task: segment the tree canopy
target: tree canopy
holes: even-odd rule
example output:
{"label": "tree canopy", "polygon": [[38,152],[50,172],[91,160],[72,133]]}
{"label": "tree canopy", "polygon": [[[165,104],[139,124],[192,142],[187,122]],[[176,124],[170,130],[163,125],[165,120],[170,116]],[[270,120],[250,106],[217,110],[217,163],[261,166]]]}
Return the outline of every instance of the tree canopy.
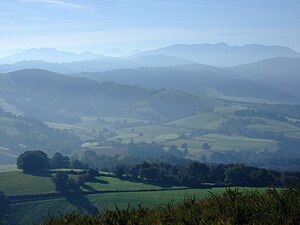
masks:
{"label": "tree canopy", "polygon": [[58,153],[55,153],[53,157],[50,160],[51,169],[52,168],[69,168],[70,164],[69,157],[67,156],[61,155],[63,154],[56,152]]}
{"label": "tree canopy", "polygon": [[20,155],[17,159],[17,167],[25,172],[39,172],[44,170],[49,169],[50,165],[50,161],[46,153],[43,152],[38,150],[33,150],[35,151],[27,151]]}

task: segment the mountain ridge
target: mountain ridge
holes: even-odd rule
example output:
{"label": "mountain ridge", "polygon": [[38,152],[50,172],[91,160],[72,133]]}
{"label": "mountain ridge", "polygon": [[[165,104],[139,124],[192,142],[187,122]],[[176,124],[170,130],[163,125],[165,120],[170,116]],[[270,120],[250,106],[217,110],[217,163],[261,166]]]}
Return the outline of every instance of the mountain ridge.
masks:
{"label": "mountain ridge", "polygon": [[280,56],[295,57],[300,57],[300,53],[288,47],[281,46],[277,45],[271,46],[267,46],[259,44],[249,44],[241,46],[232,46],[225,43],[218,43],[216,44],[178,44],[156,49],[142,52],[136,55],[139,55],[164,54],[192,60],[202,64],[205,64],[217,66],[223,66],[228,67],[262,60],[263,59],[271,58]]}
{"label": "mountain ridge", "polygon": [[159,54],[159,55],[144,56],[128,57],[105,57],[103,56],[88,60],[71,62],[65,63],[56,63],[48,62],[40,60],[22,61],[12,64],[8,64],[0,65],[0,72],[7,73],[12,72],[17,70],[28,69],[43,69],[53,71],[59,73],[68,73],[91,72],[96,72],[116,69],[125,68],[135,68],[147,66],[151,67],[166,66],[173,66],[196,63],[192,61],[176,57]]}
{"label": "mountain ridge", "polygon": [[272,58],[252,63],[240,65],[230,69],[236,70],[242,75],[250,79],[266,84],[270,84],[276,88],[279,88],[287,92],[296,96],[300,97],[299,85],[300,83],[300,58],[280,57],[275,57],[277,58]]}
{"label": "mountain ridge", "polygon": [[61,62],[68,62],[93,59],[94,58],[99,57],[102,55],[92,53],[90,52],[76,53],[72,52],[59,50],[52,48],[31,48],[33,49],[28,49],[9,56],[0,59],[0,63],[3,64],[9,64],[16,63],[21,61],[25,61],[38,60],[56,63]]}

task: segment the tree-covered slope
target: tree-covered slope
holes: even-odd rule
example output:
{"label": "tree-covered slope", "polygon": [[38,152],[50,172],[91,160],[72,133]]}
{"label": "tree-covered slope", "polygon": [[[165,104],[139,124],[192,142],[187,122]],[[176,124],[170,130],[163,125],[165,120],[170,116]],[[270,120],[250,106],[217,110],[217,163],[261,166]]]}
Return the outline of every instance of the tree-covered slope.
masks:
{"label": "tree-covered slope", "polygon": [[69,154],[80,147],[82,141],[77,137],[65,131],[50,128],[45,124],[39,121],[33,119],[29,119],[22,116],[15,116],[10,113],[6,113],[0,110],[0,163],[15,163],[17,155],[22,152],[29,149],[44,149],[47,153],[62,152]]}
{"label": "tree-covered slope", "polygon": [[142,68],[134,69],[125,69],[96,73],[85,73],[86,76],[102,80],[120,82],[128,84],[136,84],[148,88],[165,88],[181,90],[201,94],[206,94],[221,98],[224,97],[247,98],[260,99],[260,101],[265,101],[289,103],[299,102],[300,100],[286,90],[279,87],[275,87],[270,84],[273,82],[260,82],[244,75],[241,71],[234,69],[223,69],[206,65],[196,64],[182,66],[172,67]]}
{"label": "tree-covered slope", "polygon": [[90,116],[94,115],[107,116],[124,116],[149,119],[168,120],[189,115],[202,110],[207,111],[209,109],[208,105],[213,105],[220,102],[212,98],[200,97],[181,91],[155,90],[144,89],[137,86],[124,85],[111,82],[99,82],[91,79],[74,77],[67,76],[42,70],[22,70],[0,76],[0,97],[4,99],[5,103],[15,107],[19,111],[24,112],[24,115],[44,121],[67,122],[78,122],[82,116]]}

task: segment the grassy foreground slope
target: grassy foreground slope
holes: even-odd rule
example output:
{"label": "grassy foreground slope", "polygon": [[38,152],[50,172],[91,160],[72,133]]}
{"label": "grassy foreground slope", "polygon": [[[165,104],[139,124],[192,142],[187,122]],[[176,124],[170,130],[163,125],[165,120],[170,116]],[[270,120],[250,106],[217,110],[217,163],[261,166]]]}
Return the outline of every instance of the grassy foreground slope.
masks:
{"label": "grassy foreground slope", "polygon": [[[179,203],[187,196],[194,196],[200,199],[210,196],[210,192],[217,194],[222,194],[226,188],[198,189],[166,189],[160,186],[145,183],[123,180],[113,177],[99,176],[92,182],[88,182],[81,187],[82,194],[65,194],[57,196],[53,198],[42,194],[55,193],[55,188],[51,180],[51,173],[45,174],[30,175],[17,171],[13,172],[8,172],[0,173],[0,190],[6,193],[12,200],[9,211],[5,218],[7,224],[30,224],[35,223],[40,224],[52,216],[59,216],[74,213],[94,214],[97,215],[107,209],[115,209],[116,204],[122,209],[127,208],[128,204],[135,206],[141,205],[152,208],[165,205],[171,202],[175,204]],[[35,195],[37,194],[41,195],[41,198],[33,198],[30,196],[24,200],[13,197],[16,195]],[[264,188],[257,189],[247,188],[242,191],[251,190],[257,190],[263,193]],[[102,193],[92,194],[91,191],[105,191]]]}
{"label": "grassy foreground slope", "polygon": [[[122,209],[127,208],[129,204],[133,206],[137,206],[141,204],[146,207],[154,208],[160,206],[165,206],[172,201],[175,204],[180,203],[186,196],[194,196],[200,199],[202,199],[210,195],[210,192],[217,194],[222,194],[225,190],[225,188],[216,188],[212,189],[201,189],[179,190],[158,191],[152,192],[146,192],[114,193],[97,194],[93,195],[68,197],[56,199],[36,201],[13,204],[7,217],[7,220],[12,224],[31,224],[34,222],[39,224],[53,216],[60,217],[61,215],[65,215],[73,213],[98,214],[106,209],[114,210],[116,205]],[[259,191],[263,191],[265,189],[258,189]],[[247,190],[253,190],[252,188]]]}
{"label": "grassy foreground slope", "polygon": [[[18,171],[12,172],[6,172],[0,173],[0,191],[4,192],[7,196],[24,195],[40,195],[45,194],[56,193],[55,186],[51,180],[51,172],[40,174],[28,174]],[[112,177],[99,176],[92,182],[86,182],[80,189],[85,192],[98,191],[105,191],[134,190],[138,191],[145,190],[158,190],[164,188],[160,186],[137,182],[127,181]]]}
{"label": "grassy foreground slope", "polygon": [[[178,191],[172,191],[172,195],[163,192],[130,194],[127,197],[125,193],[119,194],[95,195],[85,199],[61,199],[49,202],[45,201],[22,204],[17,204],[13,206],[16,213],[14,217],[10,216],[7,220],[18,222],[21,220],[24,224],[33,222],[49,225],[86,225],[84,224],[94,225],[140,224],[141,225],[164,224],[168,225],[179,224],[199,225],[204,224],[261,224],[268,225],[281,224],[286,225],[299,224],[300,212],[300,190],[291,188],[281,191],[270,189],[264,192],[254,191],[228,190],[220,189],[216,192],[209,195],[208,190],[195,190],[189,193],[183,193],[178,195]],[[103,207],[107,209],[114,208],[110,211],[105,210],[101,216],[83,215],[72,215],[60,218],[69,211],[79,211],[84,212],[88,211],[91,214],[99,214],[99,207]],[[117,200],[117,202],[120,207],[116,208],[108,203],[107,199]],[[30,209],[37,209],[37,217],[32,217],[30,213]],[[126,202],[130,198],[130,203],[134,203],[129,208]],[[145,204],[137,206],[135,202],[141,201]],[[173,200],[170,204],[170,196],[173,196]],[[194,192],[196,192],[195,197],[190,196]],[[150,202],[152,207],[147,207]],[[55,216],[49,219],[49,215]],[[76,201],[78,205],[75,206]]]}

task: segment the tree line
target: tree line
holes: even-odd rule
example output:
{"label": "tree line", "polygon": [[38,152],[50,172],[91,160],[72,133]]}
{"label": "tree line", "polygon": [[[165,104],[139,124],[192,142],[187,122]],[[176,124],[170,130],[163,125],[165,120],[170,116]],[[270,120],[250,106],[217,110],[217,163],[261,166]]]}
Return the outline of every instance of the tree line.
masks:
{"label": "tree line", "polygon": [[[78,176],[69,176],[67,172],[59,171],[54,174],[52,179],[59,191],[76,189],[87,181],[91,180],[96,176],[101,168],[95,166],[99,165],[97,160],[102,159],[108,159],[110,163],[112,159],[116,159],[115,166],[111,168],[110,172],[114,172],[116,176],[122,178],[126,177],[140,181],[144,181],[155,182],[160,184],[184,186],[195,187],[205,184],[213,184],[223,186],[233,185],[240,186],[253,186],[258,187],[273,186],[282,186],[300,184],[300,172],[282,172],[247,166],[240,164],[206,164],[188,160],[180,164],[181,160],[177,161],[172,158],[173,163],[168,162],[158,159],[140,162],[143,158],[109,157],[97,156],[97,154],[91,151],[87,151],[82,158],[84,162],[77,160],[70,162],[69,156],[64,156],[60,153],[56,153],[52,158],[48,158],[44,152],[40,151],[27,151],[18,157],[17,164],[18,168],[24,170],[24,172],[39,172],[50,169],[62,168],[83,169],[79,172],[72,171]],[[89,167],[94,169],[88,170]],[[93,159],[96,160],[93,164]]]}
{"label": "tree line", "polygon": [[114,171],[117,176],[121,178],[125,177],[141,181],[155,182],[161,184],[177,186],[198,187],[202,186],[204,184],[213,184],[223,186],[233,185],[234,186],[250,186],[255,187],[278,186],[283,186],[300,184],[300,172],[281,172],[246,166],[239,164],[231,164],[227,165],[217,164],[210,165],[197,162],[193,162],[187,166],[170,164],[162,162],[156,163],[143,162],[142,164],[137,164],[132,166],[120,165]]}

